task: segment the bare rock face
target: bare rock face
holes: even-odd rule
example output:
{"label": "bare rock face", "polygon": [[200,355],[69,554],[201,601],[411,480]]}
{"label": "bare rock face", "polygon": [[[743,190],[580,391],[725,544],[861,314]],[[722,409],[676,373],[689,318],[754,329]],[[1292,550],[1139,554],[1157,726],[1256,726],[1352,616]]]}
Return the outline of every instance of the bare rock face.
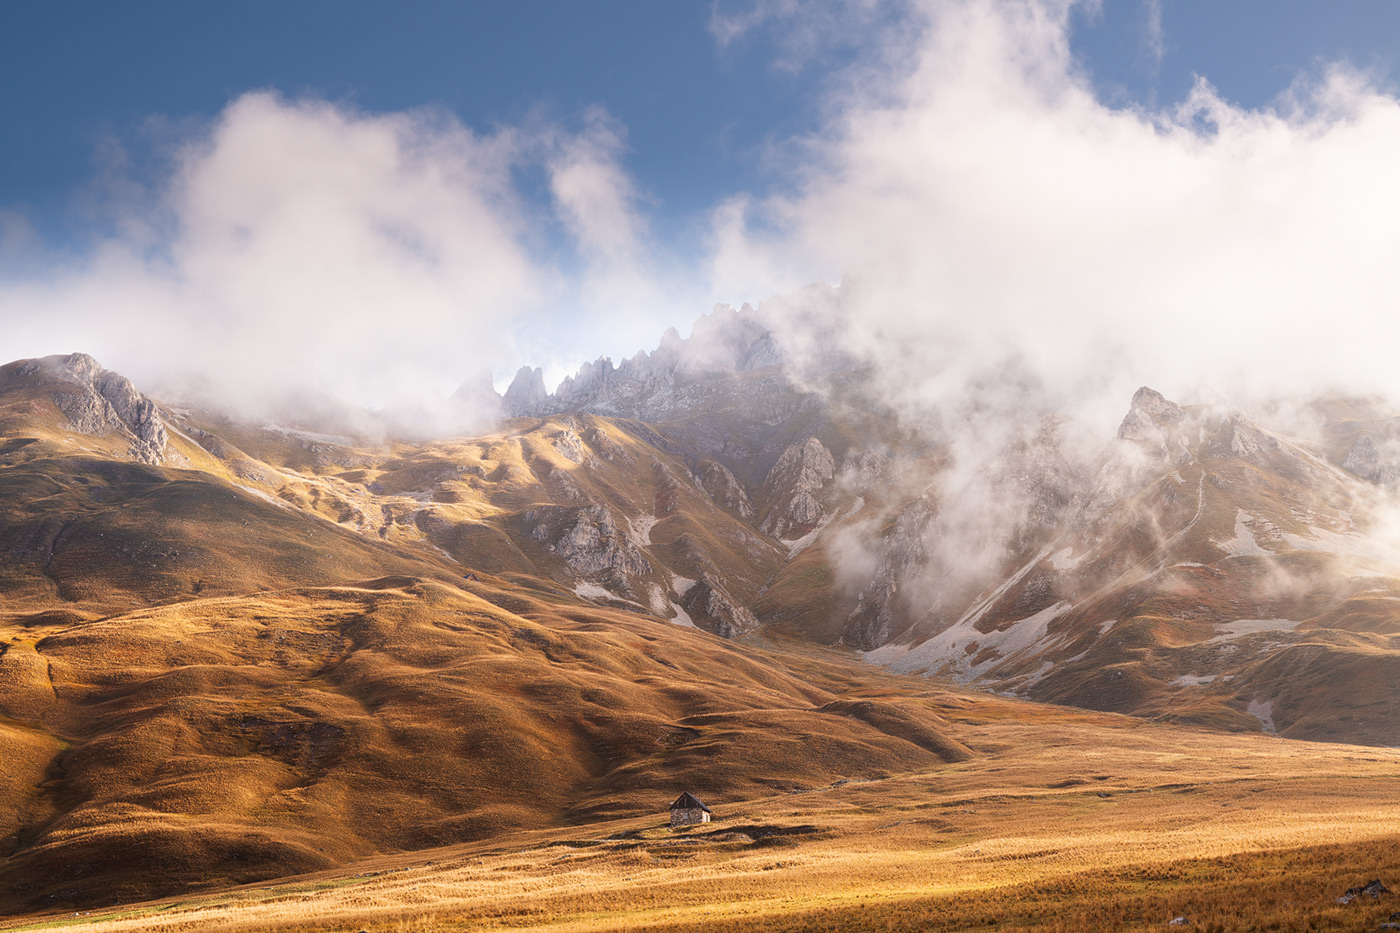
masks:
{"label": "bare rock face", "polygon": [[764,484],[764,499],[770,505],[760,530],[780,539],[799,537],[812,531],[825,517],[826,511],[817,496],[834,475],[835,465],[831,455],[817,437],[810,437],[805,442],[787,448],[769,473]]}
{"label": "bare rock face", "polygon": [[881,543],[875,573],[859,595],[857,605],[848,617],[843,636],[847,643],[864,650],[871,650],[887,643],[894,636],[903,611],[897,599],[902,583],[911,579],[927,564],[929,557],[925,543],[935,516],[934,507],[920,496],[901,511],[890,532]]}
{"label": "bare rock face", "polygon": [[1355,443],[1342,464],[1343,468],[1357,475],[1374,482],[1379,478],[1381,462],[1381,452],[1374,439],[1367,435],[1362,435]]}
{"label": "bare rock face", "polygon": [[878,452],[868,450],[855,452],[846,457],[842,467],[842,480],[858,494],[865,495],[879,488],[887,479],[891,471],[891,462],[888,456]]}
{"label": "bare rock face", "polygon": [[[774,336],[759,321],[754,310],[746,305],[738,311],[721,305],[695,322],[690,338],[682,338],[673,327],[665,331],[656,350],[640,352],[616,365],[606,357],[584,364],[574,375],[566,377],[552,395],[545,387],[541,370],[522,367],[504,396],[503,407],[510,416],[545,416],[574,411],[654,421],[668,419],[730,403],[730,384],[735,375],[779,368],[784,360]],[[774,384],[768,392],[772,399],[745,398],[745,403],[760,408],[780,406],[789,385],[781,374],[767,373]]]}
{"label": "bare rock face", "polygon": [[1232,455],[1257,464],[1272,451],[1278,450],[1280,445],[1277,438],[1248,423],[1241,416],[1233,416],[1223,420],[1216,436],[1218,442],[1213,452],[1224,454],[1226,450]]}
{"label": "bare rock face", "polygon": [[1166,458],[1179,462],[1189,461],[1190,455],[1180,429],[1186,415],[1181,408],[1154,390],[1144,386],[1137,390],[1130,404],[1130,409],[1119,428],[1118,438],[1133,442]]}
{"label": "bare rock face", "polygon": [[566,459],[576,464],[582,464],[587,458],[587,452],[580,437],[576,434],[574,429],[575,425],[570,418],[567,424],[551,440],[552,446]]}
{"label": "bare rock face", "polygon": [[66,356],[53,356],[29,361],[19,368],[18,375],[42,375],[66,385],[63,390],[54,392],[51,397],[55,404],[68,418],[73,430],[102,437],[114,433],[124,434],[130,442],[129,454],[133,459],[150,464],[160,464],[166,459],[168,434],[155,403],[137,390],[129,380],[115,372],[107,371],[88,355],[77,353]]}
{"label": "bare rock face", "polygon": [[540,409],[549,396],[544,384],[542,368],[531,368],[523,365],[517,372],[502,399],[502,408],[508,416],[517,416],[538,414]]}
{"label": "bare rock face", "polygon": [[757,619],[746,609],[737,603],[715,578],[707,574],[688,589],[681,601],[681,606],[697,626],[725,638],[734,638],[758,627]]}
{"label": "bare rock face", "polygon": [[1020,517],[1005,544],[1011,554],[1020,557],[1044,543],[1041,539],[1060,525],[1088,492],[1086,479],[1067,461],[1060,447],[1057,423],[1045,422],[1034,437],[1012,445],[1001,455],[999,466],[992,474],[993,485],[1005,490],[1011,501],[1020,502]]}
{"label": "bare rock face", "polygon": [[531,509],[524,514],[524,521],[527,532],[533,539],[544,543],[547,550],[561,558],[574,572],[585,578],[620,585],[631,579],[651,572],[650,564],[624,531],[620,530],[610,511],[599,504],[585,507],[545,506]]}
{"label": "bare rock face", "polygon": [[1400,465],[1392,459],[1386,457],[1379,444],[1370,435],[1362,435],[1355,443],[1342,463],[1344,469],[1371,482],[1383,485],[1392,485],[1400,481]]}
{"label": "bare rock face", "polygon": [[701,462],[697,469],[697,477],[701,485],[711,497],[714,502],[727,511],[744,520],[750,520],[755,514],[752,502],[747,492],[730,470],[714,460],[706,460]]}

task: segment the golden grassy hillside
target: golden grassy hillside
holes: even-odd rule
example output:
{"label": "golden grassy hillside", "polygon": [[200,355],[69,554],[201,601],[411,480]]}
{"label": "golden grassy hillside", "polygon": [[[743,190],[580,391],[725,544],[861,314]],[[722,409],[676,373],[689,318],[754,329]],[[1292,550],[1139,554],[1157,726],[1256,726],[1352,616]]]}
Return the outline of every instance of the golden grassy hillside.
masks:
{"label": "golden grassy hillside", "polygon": [[937,692],[843,703],[865,674],[838,660],[787,660],[768,653],[739,650],[710,636],[629,614],[536,600],[524,592],[478,584],[482,596],[422,579],[389,578],[360,584],[188,601],[96,619],[29,617],[0,629],[0,731],[18,768],[4,784],[0,909],[12,910],[128,899],[325,868],[376,853],[491,837],[509,829],[652,812],[685,786],[720,803],[853,777],[871,777],[921,769],[970,754],[948,730]]}
{"label": "golden grassy hillside", "polygon": [[305,583],[322,583],[360,576],[405,573],[455,578],[461,573],[436,554],[393,549],[202,472],[88,457],[34,459],[0,470],[0,549],[8,558],[0,565],[0,584],[6,612],[39,611],[55,605],[106,612],[159,601],[205,595],[244,593]]}
{"label": "golden grassy hillside", "polygon": [[[199,896],[11,922],[10,928],[109,931],[370,931],[533,930],[578,933],[609,930],[1041,931],[1162,929],[1179,916],[1187,930],[1372,930],[1400,905],[1400,894],[1342,905],[1335,898],[1375,878],[1400,888],[1400,753],[1214,733],[952,692],[936,700],[952,732],[968,742],[972,757],[881,778],[825,781],[750,799],[710,799],[717,822],[674,833],[661,825],[661,804],[633,817],[522,832],[420,853],[371,860],[343,869]],[[897,695],[896,683],[871,685]]]}

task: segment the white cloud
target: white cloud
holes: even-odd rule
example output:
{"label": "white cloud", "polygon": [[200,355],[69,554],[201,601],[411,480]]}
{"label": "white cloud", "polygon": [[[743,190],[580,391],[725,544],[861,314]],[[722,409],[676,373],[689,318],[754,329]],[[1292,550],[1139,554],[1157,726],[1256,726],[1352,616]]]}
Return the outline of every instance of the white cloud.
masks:
{"label": "white cloud", "polygon": [[[318,100],[290,100],[266,92],[245,94],[172,153],[173,171],[149,194],[134,198],[116,157],[103,184],[123,190],[120,198],[98,198],[112,215],[109,236],[83,257],[43,260],[22,217],[0,216],[0,321],[4,324],[7,358],[81,350],[142,382],[196,375],[229,400],[254,408],[283,392],[311,388],[371,406],[432,408],[462,380],[512,364],[518,331],[550,332],[548,315],[565,307],[596,327],[598,316],[658,305],[644,215],[623,164],[622,133],[600,110],[577,136],[543,124],[477,135],[450,115],[430,111],[372,114]],[[516,172],[546,171],[555,203],[533,205],[522,195]],[[565,255],[546,245],[562,227]]]}
{"label": "white cloud", "polygon": [[789,196],[727,203],[717,214],[714,281],[719,292],[745,298],[818,280],[851,282],[843,309],[848,344],[883,367],[890,390],[912,401],[952,390],[995,361],[1017,355],[1056,392],[1083,392],[1084,382],[1119,393],[1118,410],[1140,381],[1180,394],[1201,381],[1273,390],[1330,383],[1400,392],[1400,374],[1392,360],[1400,328],[1394,305],[1400,292],[1400,177],[1392,168],[1400,144],[1400,103],[1352,72],[1336,67],[1283,96],[1276,108],[1254,111],[1233,107],[1202,81],[1185,102],[1163,111],[1109,107],[1099,100],[1071,54],[1068,1],[929,2],[906,24],[920,44],[912,67],[860,72],[860,87],[792,172],[802,181]]}

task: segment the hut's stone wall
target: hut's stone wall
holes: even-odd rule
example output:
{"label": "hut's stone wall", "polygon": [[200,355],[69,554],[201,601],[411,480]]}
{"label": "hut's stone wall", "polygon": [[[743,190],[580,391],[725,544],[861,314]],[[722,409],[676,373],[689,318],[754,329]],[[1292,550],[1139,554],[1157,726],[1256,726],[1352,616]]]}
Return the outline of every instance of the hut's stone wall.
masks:
{"label": "hut's stone wall", "polygon": [[672,809],[670,826],[676,827],[709,822],[711,818],[710,813],[703,809],[697,808],[690,809]]}

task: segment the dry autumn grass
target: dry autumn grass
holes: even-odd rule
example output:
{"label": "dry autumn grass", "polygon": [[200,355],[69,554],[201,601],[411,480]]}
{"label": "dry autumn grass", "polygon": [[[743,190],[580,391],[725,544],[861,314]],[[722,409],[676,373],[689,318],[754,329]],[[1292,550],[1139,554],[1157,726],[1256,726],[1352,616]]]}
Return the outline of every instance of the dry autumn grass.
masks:
{"label": "dry autumn grass", "polygon": [[475,843],[368,861],[345,869],[191,898],[14,922],[9,929],[81,929],[85,931],[239,931],[547,930],[556,933],[611,930],[1151,930],[1184,916],[1188,930],[1372,930],[1400,905],[1400,895],[1341,906],[1334,901],[1347,888],[1375,878],[1400,881],[1400,752],[1224,735],[964,695],[949,715],[975,755],[967,760],[877,780],[841,782],[717,807],[719,822],[675,834],[659,825],[658,815],[517,833]]}
{"label": "dry autumn grass", "polygon": [[[792,559],[685,480],[687,464],[651,443],[647,426],[598,418],[523,420],[488,438],[366,450],[302,444],[288,435],[222,427],[224,438],[171,438],[180,460],[159,468],[124,462],[121,442],[73,435],[38,388],[0,404],[0,549],[14,558],[0,566],[0,904],[10,928],[109,931],[730,930],[1150,930],[1182,922],[1195,930],[1370,930],[1400,906],[1400,896],[1339,906],[1340,892],[1377,876],[1400,886],[1400,753],[1213,732],[996,698],[887,674],[801,639],[831,640],[832,573],[819,545]],[[1288,569],[1308,586],[1259,602],[1273,567],[1242,556],[1229,580],[1186,562],[1150,600],[1112,589],[1114,636],[1086,665],[1141,692],[1088,680],[1058,698],[1242,729],[1258,724],[1228,693],[1152,706],[1177,671],[1165,652],[1213,638],[1213,622],[1191,615],[1197,603],[1229,608],[1234,617],[1310,617],[1333,568],[1318,556],[1292,555]],[[633,595],[716,568],[738,595],[786,607],[765,645],[728,643],[639,614],[583,604],[541,570],[557,560],[524,519],[539,503],[606,502],[659,561]],[[1309,709],[1298,734],[1384,742],[1395,719],[1389,590],[1323,593],[1338,603],[1330,629],[1250,674],[1280,688],[1276,715]],[[1177,557],[1207,559],[1209,539],[1233,533],[1237,506],[1276,512],[1288,490],[1260,484],[1253,470],[1231,464],[1216,478],[1253,498],[1229,498],[1199,475],[1181,481],[1207,498],[1201,525]],[[719,822],[675,835],[659,823],[665,803],[686,788],[715,806]],[[1136,508],[1125,515],[1118,558],[1135,566],[1160,542],[1137,539]],[[1178,525],[1198,507],[1189,496],[1161,508]],[[581,443],[593,452],[586,468],[569,452]]]}

